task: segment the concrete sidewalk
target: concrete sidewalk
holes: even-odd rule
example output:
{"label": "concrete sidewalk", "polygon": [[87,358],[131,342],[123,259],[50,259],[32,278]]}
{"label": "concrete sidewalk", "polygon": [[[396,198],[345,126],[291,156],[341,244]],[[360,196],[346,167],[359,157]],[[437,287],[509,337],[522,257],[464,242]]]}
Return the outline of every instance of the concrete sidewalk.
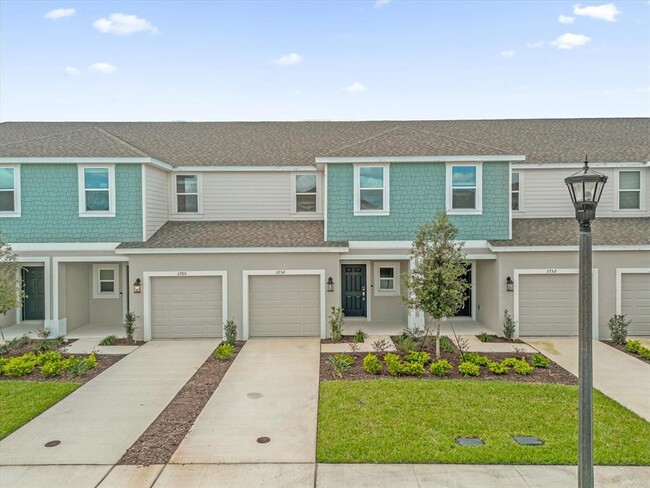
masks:
{"label": "concrete sidewalk", "polygon": [[[175,464],[254,463],[315,463],[320,354],[320,340],[316,338],[253,339],[248,341],[238,355],[215,392],[178,448],[170,461]],[[258,443],[257,439],[263,437],[271,438],[269,443]]]}
{"label": "concrete sidewalk", "polygon": [[[0,465],[113,465],[149,426],[202,364],[217,344],[216,340],[191,340],[187,341],[152,341],[141,347],[0,442]],[[51,440],[61,440],[60,445],[49,448],[44,445]]]}
{"label": "concrete sidewalk", "polygon": [[[650,422],[650,365],[614,348],[595,340],[593,344],[593,363],[594,387]],[[543,338],[521,338],[526,342],[534,347],[568,371],[577,376],[578,372],[578,339],[574,337],[563,337],[553,338],[545,337]]]}

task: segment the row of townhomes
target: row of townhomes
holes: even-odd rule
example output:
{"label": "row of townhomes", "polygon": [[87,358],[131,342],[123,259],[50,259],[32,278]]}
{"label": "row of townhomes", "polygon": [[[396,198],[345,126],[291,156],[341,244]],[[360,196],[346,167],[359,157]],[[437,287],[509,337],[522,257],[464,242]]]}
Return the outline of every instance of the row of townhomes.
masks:
{"label": "row of townhomes", "polygon": [[616,119],[206,123],[0,123],[0,229],[24,266],[21,278],[26,295],[23,307],[0,318],[2,327],[46,327],[57,335],[79,336],[121,333],[125,312],[135,311],[141,340],[221,337],[224,320],[235,319],[240,339],[270,336],[327,336],[327,316],[332,306],[343,306],[348,327],[377,333],[424,325],[428,320],[418,310],[409,310],[402,301],[401,277],[413,264],[409,248],[419,226],[444,210],[458,229],[468,264],[466,278],[472,283],[463,309],[452,320],[458,331],[477,325],[500,331],[504,308],[512,313],[521,336],[577,335],[578,226],[563,178],[581,169],[587,152],[591,167],[609,176],[593,227],[593,336],[606,339],[608,318],[620,312],[631,318],[630,335],[650,335],[650,118]]}

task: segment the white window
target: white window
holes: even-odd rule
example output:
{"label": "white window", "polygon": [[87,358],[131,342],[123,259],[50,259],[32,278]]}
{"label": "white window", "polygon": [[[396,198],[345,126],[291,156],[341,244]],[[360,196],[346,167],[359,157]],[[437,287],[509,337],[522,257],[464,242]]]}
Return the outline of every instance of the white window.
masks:
{"label": "white window", "polygon": [[78,174],[79,180],[79,215],[82,217],[115,217],[115,211],[114,166],[84,166],[80,165]]}
{"label": "white window", "polygon": [[521,177],[519,172],[513,172],[511,178],[511,193],[512,197],[511,202],[511,207],[513,211],[517,211],[521,210],[521,191],[520,193],[521,185]]}
{"label": "white window", "polygon": [[447,167],[447,212],[451,214],[482,214],[482,165],[476,164],[449,164]]}
{"label": "white window", "polygon": [[175,175],[176,207],[176,213],[200,213],[200,209],[199,188],[200,184],[198,175]]}
{"label": "white window", "polygon": [[118,265],[108,264],[97,264],[93,266],[93,298],[119,298],[119,272]]}
{"label": "white window", "polygon": [[622,210],[636,210],[641,209],[642,201],[641,197],[642,193],[641,188],[641,171],[639,170],[630,171],[626,170],[622,170],[618,172],[618,208]]}
{"label": "white window", "polygon": [[296,213],[315,213],[319,211],[318,198],[318,175],[311,173],[309,174],[295,174],[292,176],[293,200],[292,212]]}
{"label": "white window", "polygon": [[400,262],[376,262],[374,266],[374,296],[396,296],[400,294]]}
{"label": "white window", "polygon": [[5,217],[20,217],[20,166],[16,165],[11,166],[3,165],[0,168],[0,216]]}
{"label": "white window", "polygon": [[354,180],[355,195],[354,210],[354,215],[389,215],[389,165],[355,165]]}

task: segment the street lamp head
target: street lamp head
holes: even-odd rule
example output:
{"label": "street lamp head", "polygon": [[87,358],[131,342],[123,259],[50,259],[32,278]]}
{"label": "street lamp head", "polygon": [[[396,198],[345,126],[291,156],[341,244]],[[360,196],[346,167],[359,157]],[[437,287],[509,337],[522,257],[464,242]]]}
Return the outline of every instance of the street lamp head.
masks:
{"label": "street lamp head", "polygon": [[564,179],[567,186],[576,211],[576,219],[582,223],[589,223],[595,219],[596,208],[599,202],[605,184],[608,177],[600,173],[589,168],[587,159],[582,170]]}

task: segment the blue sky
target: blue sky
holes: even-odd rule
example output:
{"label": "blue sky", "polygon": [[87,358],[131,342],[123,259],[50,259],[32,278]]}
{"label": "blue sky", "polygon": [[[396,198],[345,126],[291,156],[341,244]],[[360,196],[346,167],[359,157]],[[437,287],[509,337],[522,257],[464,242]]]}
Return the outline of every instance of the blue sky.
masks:
{"label": "blue sky", "polygon": [[121,2],[104,1],[66,2],[0,0],[0,120],[318,120],[520,118],[634,116],[650,116],[650,1],[587,2],[553,1],[465,2],[386,0],[341,1]]}

